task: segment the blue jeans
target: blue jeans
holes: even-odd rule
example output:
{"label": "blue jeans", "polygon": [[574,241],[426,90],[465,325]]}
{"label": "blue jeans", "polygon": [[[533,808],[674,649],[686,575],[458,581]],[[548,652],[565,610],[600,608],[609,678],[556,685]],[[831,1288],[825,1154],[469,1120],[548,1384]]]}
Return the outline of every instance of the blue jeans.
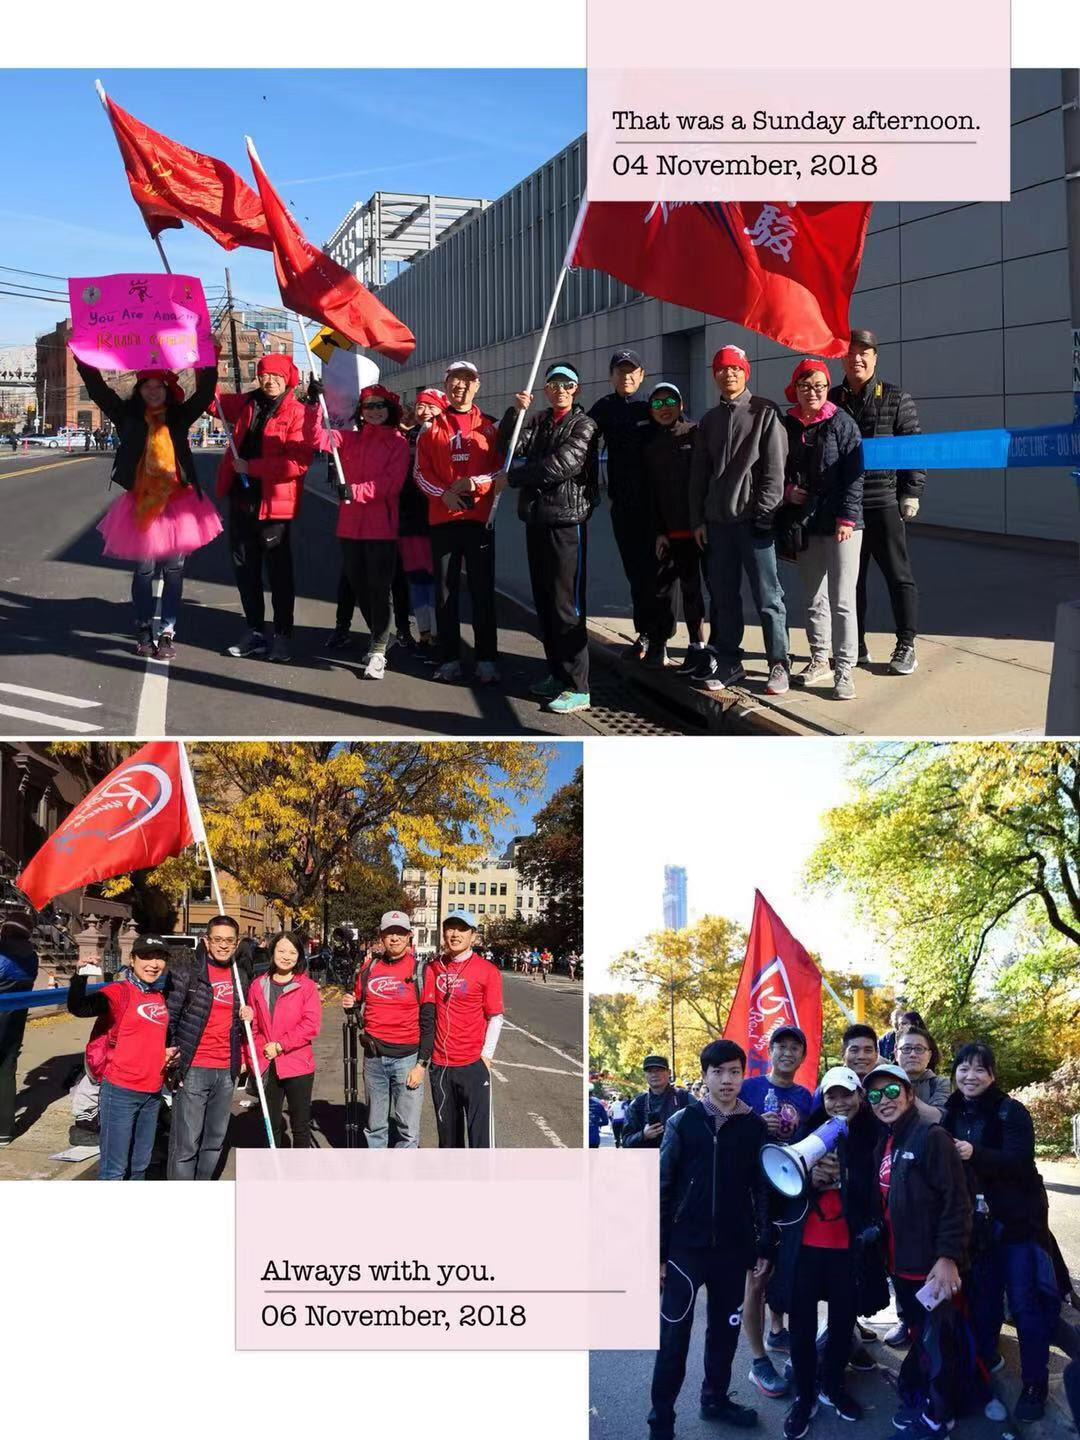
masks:
{"label": "blue jeans", "polygon": [[388,1148],[389,1122],[393,1120],[397,1138],[393,1148],[418,1148],[419,1140],[423,1085],[409,1091],[405,1078],[417,1062],[417,1052],[401,1057],[378,1056],[365,1058],[363,1068],[368,1110],[365,1135],[368,1148]]}
{"label": "blue jeans", "polygon": [[1045,1386],[1048,1378],[1049,1352],[1059,1313],[1061,1301],[1051,1258],[1043,1248],[1034,1242],[1003,1244],[997,1241],[989,1251],[975,1258],[969,1286],[970,1310],[979,1358],[991,1364],[997,1354],[998,1340],[1004,1317],[1004,1296],[1008,1294],[1009,1306],[1018,1335],[1023,1383]]}
{"label": "blue jeans", "polygon": [[710,594],[710,645],[719,658],[721,670],[734,668],[741,663],[744,617],[741,589],[742,575],[745,571],[762,626],[769,665],[789,660],[787,619],[783,592],[778,573],[775,546],[772,536],[756,534],[748,521],[737,521],[726,524],[708,523],[708,582]]}
{"label": "blue jeans", "polygon": [[104,1181],[143,1181],[151,1158],[161,1100],[160,1091],[144,1092],[119,1087],[104,1079],[100,1089],[100,1152],[98,1178]]}
{"label": "blue jeans", "polygon": [[152,581],[159,570],[163,578],[163,589],[161,603],[162,629],[175,633],[182,594],[184,555],[173,555],[157,561],[150,559],[137,562],[132,576],[132,598],[136,615],[136,623],[139,628],[150,628],[154,615],[154,599],[152,591]]}
{"label": "blue jeans", "polygon": [[214,1178],[228,1127],[234,1090],[234,1080],[228,1068],[191,1067],[185,1075],[182,1084],[175,1094],[172,1108],[168,1171],[169,1180],[209,1180]]}

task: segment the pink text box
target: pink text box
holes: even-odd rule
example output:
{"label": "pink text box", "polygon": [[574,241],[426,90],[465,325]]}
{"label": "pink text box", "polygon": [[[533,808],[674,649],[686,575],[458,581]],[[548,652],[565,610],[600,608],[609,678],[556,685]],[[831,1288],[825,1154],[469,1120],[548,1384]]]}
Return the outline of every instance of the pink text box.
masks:
{"label": "pink text box", "polygon": [[140,273],[70,278],[68,282],[72,321],[71,350],[81,362],[98,370],[180,369],[215,366],[216,359],[209,317],[200,280],[190,275]]}
{"label": "pink text box", "polygon": [[502,1151],[239,1151],[237,1156],[236,1343],[239,1350],[537,1350],[654,1349],[658,1344],[658,1152],[541,1150]]}
{"label": "pink text box", "polygon": [[[712,0],[681,0],[663,23],[648,0],[620,2],[615,26],[610,0],[588,0],[588,195],[594,201],[814,200],[819,201],[1008,201],[1010,190],[1009,0],[964,1],[943,7],[938,0],[911,0],[902,25],[890,29],[886,66],[882,66],[881,37],[860,26],[804,21],[805,10],[763,12],[757,22],[719,23]],[[659,24],[667,26],[676,45],[657,45]],[[705,128],[688,117],[714,117],[723,123]],[[889,117],[909,117],[891,126]]]}

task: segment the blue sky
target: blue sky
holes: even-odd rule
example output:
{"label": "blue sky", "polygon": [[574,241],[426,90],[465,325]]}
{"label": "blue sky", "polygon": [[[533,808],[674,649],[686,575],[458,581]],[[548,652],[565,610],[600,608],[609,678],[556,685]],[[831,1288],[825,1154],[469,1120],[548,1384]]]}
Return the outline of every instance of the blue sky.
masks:
{"label": "blue sky", "polygon": [[579,742],[562,742],[547,747],[547,753],[554,756],[550,759],[544,785],[540,794],[531,798],[523,804],[514,805],[514,814],[504,823],[496,827],[492,850],[500,853],[514,836],[532,832],[534,819],[556,790],[571,780],[576,770],[583,762],[583,748]]}
{"label": "blue sky", "polygon": [[[15,268],[57,276],[112,273],[146,266],[157,255],[128,189],[115,140],[92,84],[98,77],[114,101],[150,126],[193,148],[219,157],[251,183],[243,136],[250,133],[271,181],[290,203],[309,240],[322,245],[356,200],[365,201],[376,189],[457,194],[494,200],[585,129],[585,75],[583,70],[157,71],[2,70],[6,115],[27,117],[30,164],[19,166],[0,196],[0,267],[0,292],[16,281],[67,292],[63,280],[13,274]],[[186,226],[162,235],[174,271],[199,275],[208,290],[223,285],[223,267],[229,264],[236,296],[249,302],[278,303],[270,255],[245,248],[226,252],[199,231]],[[0,295],[0,345],[28,343],[67,314],[66,305]]]}

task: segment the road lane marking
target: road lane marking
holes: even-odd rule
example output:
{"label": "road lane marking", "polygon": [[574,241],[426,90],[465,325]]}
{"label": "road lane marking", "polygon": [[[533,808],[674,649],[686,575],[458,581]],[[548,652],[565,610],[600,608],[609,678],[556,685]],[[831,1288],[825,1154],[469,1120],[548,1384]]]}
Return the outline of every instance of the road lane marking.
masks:
{"label": "road lane marking", "polygon": [[53,730],[67,730],[79,733],[101,732],[102,727],[65,717],[61,717],[34,710],[0,704],[0,716],[7,716],[45,726]]}
{"label": "road lane marking", "polygon": [[504,1028],[514,1030],[548,1049],[572,1065],[580,1067],[575,1073],[584,1074],[583,1063],[562,1051],[555,1046],[508,1020],[504,1020]]}
{"label": "road lane marking", "polygon": [[568,1148],[547,1122],[544,1117],[534,1112],[527,1112],[529,1118],[533,1120],[552,1146],[556,1148]]}
{"label": "road lane marking", "polygon": [[507,1077],[499,1073],[493,1064],[489,1067],[491,1073],[502,1083],[509,1083]]}
{"label": "road lane marking", "polygon": [[12,683],[0,682],[0,690],[26,698],[46,701],[79,709],[100,708],[101,702],[89,700],[58,693],[41,690]]}
{"label": "road lane marking", "polygon": [[520,1062],[508,1062],[501,1059],[500,1064],[505,1068],[519,1068],[537,1072],[569,1076],[576,1078],[582,1078],[582,1072],[528,1064]]}
{"label": "road lane marking", "polygon": [[145,739],[165,736],[169,662],[149,657],[146,662],[134,730],[134,738]]}
{"label": "road lane marking", "polygon": [[74,463],[83,463],[87,457],[80,456],[69,459],[32,467],[26,470],[16,471],[8,471],[0,473],[0,478],[10,475],[17,475],[21,478],[22,476],[62,467]]}

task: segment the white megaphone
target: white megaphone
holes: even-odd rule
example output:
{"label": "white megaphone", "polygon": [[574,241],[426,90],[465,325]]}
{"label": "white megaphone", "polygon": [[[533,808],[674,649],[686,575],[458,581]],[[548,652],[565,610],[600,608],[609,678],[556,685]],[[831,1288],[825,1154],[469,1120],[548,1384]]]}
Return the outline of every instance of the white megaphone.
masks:
{"label": "white megaphone", "polygon": [[847,1132],[847,1120],[835,1116],[795,1145],[769,1143],[763,1146],[761,1153],[762,1168],[771,1185],[785,1197],[800,1198],[808,1187],[811,1168],[836,1146],[841,1135]]}

